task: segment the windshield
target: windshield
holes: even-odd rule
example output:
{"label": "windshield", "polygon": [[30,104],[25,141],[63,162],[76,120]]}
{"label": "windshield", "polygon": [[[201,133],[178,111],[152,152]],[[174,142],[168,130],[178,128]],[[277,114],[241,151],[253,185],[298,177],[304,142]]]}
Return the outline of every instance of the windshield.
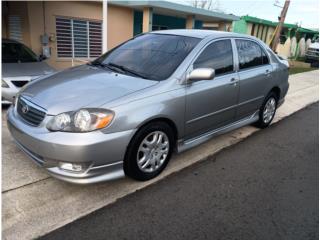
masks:
{"label": "windshield", "polygon": [[24,62],[22,63],[29,62],[37,62],[38,60],[37,55],[34,53],[28,48],[22,44],[16,43],[2,43],[2,62],[5,63],[13,63]]}
{"label": "windshield", "polygon": [[95,64],[100,64],[108,67],[114,70],[117,68],[126,74],[134,75],[153,80],[162,80],[166,79],[171,75],[200,40],[197,38],[173,35],[155,34],[144,34],[130,40],[106,53],[92,63]]}

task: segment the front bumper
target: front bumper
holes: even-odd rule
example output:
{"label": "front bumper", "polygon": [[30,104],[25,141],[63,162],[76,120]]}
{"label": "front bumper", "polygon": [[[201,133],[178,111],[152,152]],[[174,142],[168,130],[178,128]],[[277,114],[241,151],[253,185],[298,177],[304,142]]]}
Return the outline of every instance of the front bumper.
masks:
{"label": "front bumper", "polygon": [[306,62],[319,62],[319,56],[315,55],[305,55]]}
{"label": "front bumper", "polygon": [[[59,179],[73,183],[86,184],[99,182],[118,178],[124,176],[123,167],[123,160],[128,144],[135,132],[135,130],[105,134],[100,131],[96,131],[85,133],[50,132],[46,128],[46,123],[50,120],[50,116],[46,117],[44,121],[37,127],[30,126],[23,121],[12,106],[8,111],[7,119],[9,131],[20,148],[39,165],[43,167],[53,176]],[[59,162],[77,163],[87,167],[81,172],[76,172],[59,169]]]}

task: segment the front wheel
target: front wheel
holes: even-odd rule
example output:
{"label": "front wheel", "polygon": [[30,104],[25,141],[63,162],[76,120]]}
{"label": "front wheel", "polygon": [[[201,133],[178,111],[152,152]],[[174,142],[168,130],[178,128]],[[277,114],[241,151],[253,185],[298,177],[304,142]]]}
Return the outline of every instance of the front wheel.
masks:
{"label": "front wheel", "polygon": [[166,166],[170,159],[172,153],[174,142],[174,135],[172,130],[170,126],[163,122],[154,122],[156,123],[151,123],[145,126],[137,132],[137,133],[133,138],[127,150],[124,162],[124,170],[127,175],[137,180],[143,181],[151,179],[159,175]]}
{"label": "front wheel", "polygon": [[268,126],[269,126],[273,119],[276,112],[277,106],[277,97],[275,93],[273,92],[272,92],[268,94],[263,103],[259,111],[259,120],[254,125],[260,128],[265,128]]}

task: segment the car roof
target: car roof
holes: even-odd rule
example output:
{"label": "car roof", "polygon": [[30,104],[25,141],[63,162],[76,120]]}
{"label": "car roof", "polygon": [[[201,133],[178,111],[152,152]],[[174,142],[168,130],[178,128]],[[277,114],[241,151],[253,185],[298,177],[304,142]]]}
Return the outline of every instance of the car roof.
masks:
{"label": "car roof", "polygon": [[16,43],[23,44],[18,41],[12,39],[8,39],[2,38],[2,43]]}
{"label": "car roof", "polygon": [[254,39],[250,35],[240,34],[231,32],[217,31],[212,30],[192,29],[175,29],[173,30],[167,30],[153,31],[150,33],[161,34],[177,35],[182,36],[193,37],[203,39],[207,37],[218,37],[216,38],[225,37],[242,37]]}

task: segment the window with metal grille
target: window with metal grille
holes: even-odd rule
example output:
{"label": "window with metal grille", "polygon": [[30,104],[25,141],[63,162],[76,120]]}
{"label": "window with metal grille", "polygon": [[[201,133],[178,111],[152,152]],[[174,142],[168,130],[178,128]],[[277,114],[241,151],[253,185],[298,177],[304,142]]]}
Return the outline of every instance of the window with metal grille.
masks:
{"label": "window with metal grille", "polygon": [[22,42],[22,37],[21,24],[21,20],[20,16],[16,15],[9,15],[8,19],[9,27],[9,38],[17,41]]}
{"label": "window with metal grille", "polygon": [[78,20],[74,19],[62,18],[56,18],[56,24],[57,46],[57,51],[58,57],[67,58],[94,58],[100,56],[102,52],[102,23],[97,21]]}

